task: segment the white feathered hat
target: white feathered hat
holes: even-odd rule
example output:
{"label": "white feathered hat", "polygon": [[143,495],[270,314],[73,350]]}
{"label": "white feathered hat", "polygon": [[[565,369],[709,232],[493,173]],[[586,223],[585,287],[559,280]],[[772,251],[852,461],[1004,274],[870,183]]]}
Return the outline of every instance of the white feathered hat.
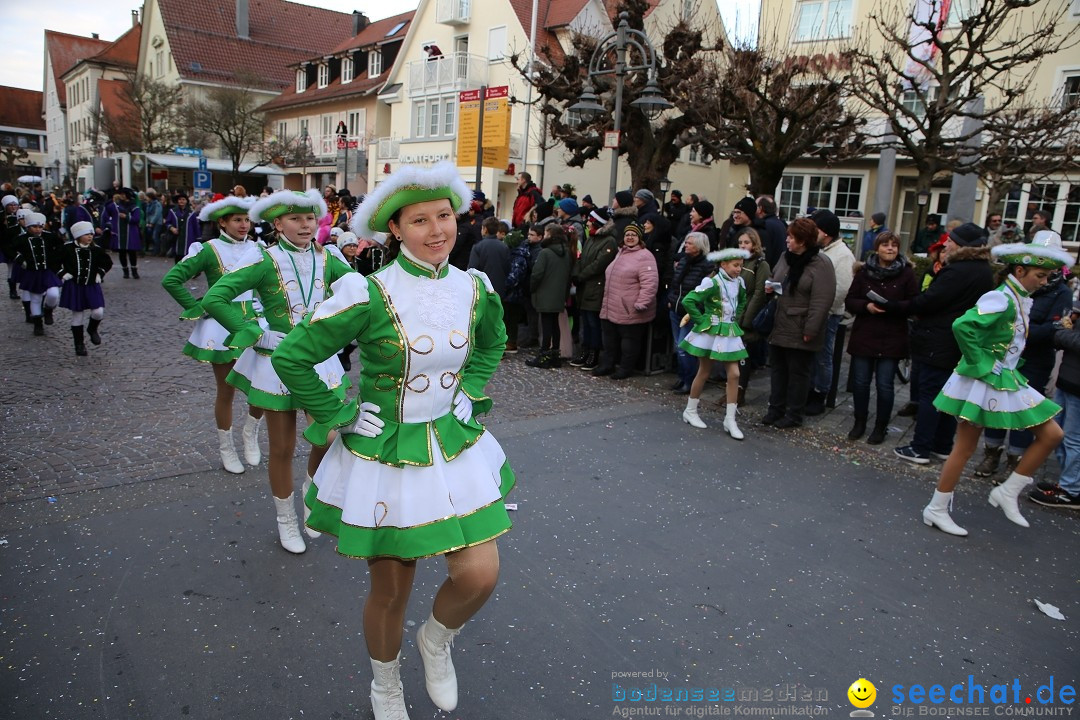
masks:
{"label": "white feathered hat", "polygon": [[455,213],[460,214],[467,209],[473,194],[462,178],[457,167],[446,160],[429,167],[405,166],[396,171],[367,195],[355,212],[349,227],[360,238],[371,239],[376,232],[390,232],[388,222],[393,214],[403,207],[417,203],[440,199],[449,199]]}
{"label": "white feathered hat", "polygon": [[278,217],[288,214],[303,213],[313,213],[319,220],[327,214],[327,205],[319,190],[313,188],[305,192],[286,190],[276,192],[255,202],[249,211],[249,216],[253,222],[271,221]]}
{"label": "white feathered hat", "polygon": [[224,217],[230,214],[249,213],[253,204],[253,199],[246,197],[227,196],[221,200],[207,204],[202,209],[199,214],[199,220],[204,221],[215,221]]}
{"label": "white feathered hat", "polygon": [[1061,238],[1057,232],[1049,230],[1044,230],[1036,233],[1030,244],[1022,243],[1013,243],[996,246],[992,248],[992,253],[995,259],[1006,265],[1021,265],[1055,270],[1073,265],[1073,256],[1063,250]]}
{"label": "white feathered hat", "polygon": [[725,249],[711,252],[707,254],[706,258],[711,262],[717,263],[735,259],[749,259],[750,255],[748,250],[736,248],[727,248]]}

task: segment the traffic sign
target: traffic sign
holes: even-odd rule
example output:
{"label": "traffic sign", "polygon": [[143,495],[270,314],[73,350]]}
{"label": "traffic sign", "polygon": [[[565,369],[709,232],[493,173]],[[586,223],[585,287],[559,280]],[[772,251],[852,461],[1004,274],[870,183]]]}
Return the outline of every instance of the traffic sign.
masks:
{"label": "traffic sign", "polygon": [[201,148],[181,147],[177,147],[173,150],[175,154],[191,156],[202,156],[203,152]]}
{"label": "traffic sign", "polygon": [[207,158],[204,156],[199,156],[198,163],[198,169],[201,171],[207,171]]}
{"label": "traffic sign", "polygon": [[201,170],[193,172],[193,185],[196,190],[210,190],[212,186],[212,174],[210,171]]}
{"label": "traffic sign", "polygon": [[145,164],[142,158],[136,155],[131,161],[131,165],[132,169],[135,173],[141,173],[145,167]]}

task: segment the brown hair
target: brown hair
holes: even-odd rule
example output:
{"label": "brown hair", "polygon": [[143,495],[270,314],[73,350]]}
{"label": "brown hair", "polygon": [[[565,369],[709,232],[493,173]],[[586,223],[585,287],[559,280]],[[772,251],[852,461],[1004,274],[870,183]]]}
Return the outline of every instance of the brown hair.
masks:
{"label": "brown hair", "polygon": [[873,248],[875,252],[886,242],[892,242],[900,246],[902,245],[900,238],[897,234],[890,230],[886,230],[879,233],[875,238]]}
{"label": "brown hair", "polygon": [[760,257],[763,253],[763,248],[761,238],[757,231],[751,228],[748,228],[741,233],[740,237],[747,237],[751,243],[751,257]]}
{"label": "brown hair", "polygon": [[805,248],[816,246],[818,235],[818,229],[814,221],[805,217],[794,220],[787,228],[787,234],[794,239]]}
{"label": "brown hair", "polygon": [[501,228],[501,223],[499,219],[493,217],[489,217],[484,219],[482,226],[483,233],[487,235],[494,236]]}

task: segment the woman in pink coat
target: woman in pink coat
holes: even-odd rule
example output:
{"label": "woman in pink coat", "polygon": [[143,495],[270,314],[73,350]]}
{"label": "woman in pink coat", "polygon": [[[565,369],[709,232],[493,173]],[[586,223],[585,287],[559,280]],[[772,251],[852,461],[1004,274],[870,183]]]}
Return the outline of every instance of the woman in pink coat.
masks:
{"label": "woman in pink coat", "polygon": [[612,379],[625,379],[633,374],[645,343],[646,335],[656,312],[656,299],[659,279],[654,255],[643,245],[643,231],[635,222],[624,228],[623,244],[616,257],[606,268],[604,293],[601,310],[603,348],[599,366],[592,371],[593,376],[611,375]]}

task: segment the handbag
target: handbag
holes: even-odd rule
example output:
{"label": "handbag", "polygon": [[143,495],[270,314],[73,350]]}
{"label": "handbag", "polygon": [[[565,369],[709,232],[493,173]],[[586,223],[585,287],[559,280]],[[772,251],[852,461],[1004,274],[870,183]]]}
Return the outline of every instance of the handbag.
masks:
{"label": "handbag", "polygon": [[753,329],[764,337],[768,336],[771,332],[774,326],[777,302],[775,297],[769,300],[757,313],[753,319],[752,324]]}

